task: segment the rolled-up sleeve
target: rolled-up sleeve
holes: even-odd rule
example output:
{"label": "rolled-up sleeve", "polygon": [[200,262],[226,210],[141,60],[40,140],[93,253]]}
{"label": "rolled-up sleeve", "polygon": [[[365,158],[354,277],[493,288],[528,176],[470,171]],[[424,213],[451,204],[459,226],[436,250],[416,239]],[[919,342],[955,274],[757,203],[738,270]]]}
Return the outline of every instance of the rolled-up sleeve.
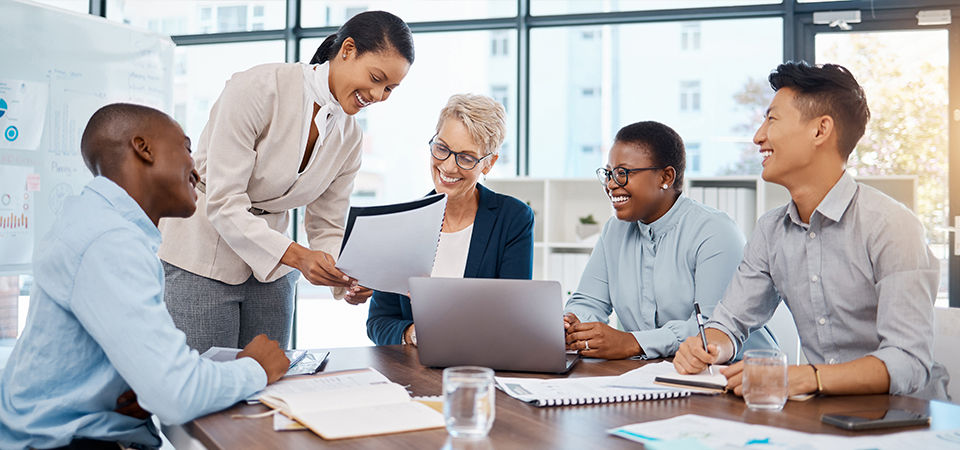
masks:
{"label": "rolled-up sleeve", "polygon": [[923,227],[913,215],[888,215],[889,221],[879,228],[869,249],[874,266],[878,299],[877,312],[877,332],[880,340],[879,349],[869,354],[885,362],[890,381],[889,392],[893,394],[909,394],[919,391],[930,382],[933,365],[933,348],[935,323],[933,306],[939,281],[939,263],[925,243]]}
{"label": "rolled-up sleeve", "polygon": [[780,301],[770,271],[768,260],[770,252],[764,228],[759,222],[743,252],[743,257],[721,300],[714,309],[706,327],[717,329],[725,333],[734,345],[734,355],[738,354],[751,332],[761,327],[773,316]]}
{"label": "rolled-up sleeve", "polygon": [[186,345],[184,333],[176,328],[163,301],[163,274],[159,261],[150,249],[137,241],[143,239],[126,231],[110,231],[99,238],[84,252],[71,297],[70,308],[85,329],[98,343],[114,368],[136,393],[141,407],[157,415],[164,424],[181,424],[201,415],[226,408],[263,388],[267,381],[265,372],[255,360],[247,358],[221,363],[204,359]]}
{"label": "rolled-up sleeve", "polygon": [[272,91],[264,85],[276,81],[276,77],[264,77],[262,72],[241,72],[233,76],[227,83],[220,97],[214,106],[205,130],[210,133],[206,167],[206,213],[213,227],[234,252],[248,264],[258,279],[268,280],[280,266],[280,259],[293,241],[282,233],[272,229],[264,219],[248,212],[252,202],[247,193],[249,182],[257,160],[256,143],[261,133],[268,125],[273,108],[270,104],[274,99],[262,93]]}

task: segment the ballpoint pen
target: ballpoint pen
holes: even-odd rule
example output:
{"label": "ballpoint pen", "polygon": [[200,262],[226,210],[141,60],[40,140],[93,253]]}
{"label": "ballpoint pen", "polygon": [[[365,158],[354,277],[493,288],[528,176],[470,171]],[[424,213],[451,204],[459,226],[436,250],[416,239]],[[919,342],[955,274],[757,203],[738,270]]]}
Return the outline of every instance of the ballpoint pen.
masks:
{"label": "ballpoint pen", "polygon": [[[701,337],[704,350],[709,353],[708,348],[708,343],[705,334],[703,319],[699,305],[696,301],[694,304],[696,315],[696,320],[698,325],[699,331]],[[708,365],[708,370],[711,375],[713,375],[712,365]]]}

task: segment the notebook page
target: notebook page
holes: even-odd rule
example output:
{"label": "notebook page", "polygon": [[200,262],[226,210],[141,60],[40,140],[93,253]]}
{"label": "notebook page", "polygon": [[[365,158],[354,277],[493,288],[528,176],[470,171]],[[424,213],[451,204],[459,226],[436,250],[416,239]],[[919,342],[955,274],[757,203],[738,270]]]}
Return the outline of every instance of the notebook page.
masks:
{"label": "notebook page", "polygon": [[319,391],[305,392],[289,392],[278,395],[261,395],[261,401],[268,404],[279,406],[286,412],[298,417],[308,413],[341,410],[347,408],[359,408],[397,403],[409,402],[410,398],[404,387],[394,383],[387,383]]}
{"label": "notebook page", "polygon": [[444,419],[442,414],[419,402],[409,401],[404,403],[397,403],[386,405],[349,408],[345,409],[306,413],[298,416],[298,420],[321,437],[328,440],[377,435],[445,427]]}

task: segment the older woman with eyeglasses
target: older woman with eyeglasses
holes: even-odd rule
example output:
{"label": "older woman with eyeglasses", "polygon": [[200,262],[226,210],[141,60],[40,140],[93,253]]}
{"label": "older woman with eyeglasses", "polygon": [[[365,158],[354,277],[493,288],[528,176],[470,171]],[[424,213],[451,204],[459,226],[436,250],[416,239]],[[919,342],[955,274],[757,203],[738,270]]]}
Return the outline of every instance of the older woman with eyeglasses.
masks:
{"label": "older woman with eyeglasses", "polygon": [[[435,135],[429,142],[429,149],[432,156],[429,169],[435,186],[433,193],[445,193],[448,197],[432,277],[531,279],[532,274],[533,233],[534,219],[532,210],[524,203],[512,197],[493,192],[479,183],[480,178],[491,170],[498,158],[498,152],[506,133],[506,116],[504,108],[490,97],[466,94],[452,96],[441,111]],[[376,345],[417,344],[409,297],[375,290],[371,299],[367,324],[367,334]]]}
{"label": "older woman with eyeglasses", "polygon": [[[682,196],[685,151],[681,137],[668,126],[655,122],[640,122],[621,128],[609,153],[607,167],[598,169],[597,173],[616,213],[605,225],[582,276],[579,287],[566,304],[564,322],[568,349],[580,351],[583,356],[613,359],[632,357],[659,358],[674,355],[683,339],[698,334],[693,302],[698,302],[704,315],[711,315],[742,258],[744,237],[733,221],[724,213]],[[776,342],[766,330],[751,334],[745,349],[776,347]],[[617,316],[623,332],[607,324],[613,311]]]}

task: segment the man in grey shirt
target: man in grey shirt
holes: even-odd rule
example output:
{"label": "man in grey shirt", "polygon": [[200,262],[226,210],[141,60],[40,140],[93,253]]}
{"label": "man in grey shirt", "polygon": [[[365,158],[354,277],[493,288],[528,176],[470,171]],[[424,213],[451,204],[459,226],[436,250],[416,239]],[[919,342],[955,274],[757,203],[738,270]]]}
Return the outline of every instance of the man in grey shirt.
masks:
{"label": "man in grey shirt", "polygon": [[[699,335],[684,340],[673,361],[679,373],[700,373],[708,364],[728,362],[748,336],[769,320],[782,299],[793,314],[809,365],[789,367],[789,394],[861,394],[884,393],[946,399],[947,371],[933,360],[934,304],[939,278],[939,263],[926,245],[922,224],[906,207],[873,188],[855,182],[845,171],[846,160],[863,134],[870,115],[862,88],[845,67],[829,64],[819,66],[790,62],[780,65],[768,78],[773,89],[777,92],[753,141],[760,146],[764,180],[786,186],[793,201],[763,215],[746,247],[743,260],[705,330],[709,345],[706,352]],[[742,396],[742,362],[723,370],[731,390]]]}

